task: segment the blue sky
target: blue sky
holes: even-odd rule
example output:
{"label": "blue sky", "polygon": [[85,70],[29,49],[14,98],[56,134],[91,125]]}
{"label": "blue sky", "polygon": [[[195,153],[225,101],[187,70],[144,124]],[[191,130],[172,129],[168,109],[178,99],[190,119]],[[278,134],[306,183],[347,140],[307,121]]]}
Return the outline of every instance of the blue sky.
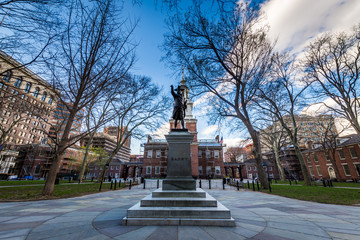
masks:
{"label": "blue sky", "polygon": [[[287,49],[296,55],[300,56],[308,43],[322,33],[328,31],[333,31],[337,32],[350,30],[355,23],[360,23],[360,0],[314,0],[255,0],[253,4],[263,3],[260,8],[263,13],[264,22],[270,26],[269,37],[274,40],[277,39],[276,49],[280,51]],[[159,61],[163,55],[159,47],[163,41],[163,36],[166,31],[166,26],[164,21],[167,16],[166,8],[161,8],[161,0],[156,1],[152,0],[143,0],[142,6],[136,5],[126,4],[124,11],[131,19],[140,18],[139,24],[134,34],[134,39],[140,43],[137,49],[137,56],[138,60],[134,69],[135,73],[151,77],[154,82],[162,86],[165,92],[169,90],[171,84],[175,85],[179,83],[180,79],[178,75],[174,75],[171,69],[167,68],[164,62]],[[214,138],[216,134],[220,133],[224,138],[224,142],[229,145],[232,145],[240,139],[246,138],[246,135],[239,135],[239,133],[231,133],[224,127],[220,129],[216,126],[211,126],[207,125],[206,119],[201,116],[201,110],[196,109],[194,113],[198,120],[198,126],[199,138]],[[132,145],[132,153],[136,154],[140,152],[139,144],[145,140],[138,141],[133,138]],[[180,6],[182,7],[190,2],[190,0],[182,0]]]}

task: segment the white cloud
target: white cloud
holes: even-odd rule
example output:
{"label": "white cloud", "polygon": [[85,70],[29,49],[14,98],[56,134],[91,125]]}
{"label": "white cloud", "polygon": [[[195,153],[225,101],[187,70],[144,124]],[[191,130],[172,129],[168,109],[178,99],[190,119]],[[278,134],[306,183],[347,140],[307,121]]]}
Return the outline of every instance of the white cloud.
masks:
{"label": "white cloud", "polygon": [[251,140],[245,140],[241,138],[225,138],[223,139],[224,143],[225,145],[226,143],[226,148],[231,147],[237,147],[241,146],[242,147],[252,142]]}
{"label": "white cloud", "polygon": [[298,53],[302,52],[308,43],[320,34],[329,31],[333,31],[337,32],[350,30],[354,25],[360,22],[360,1],[356,0],[342,0],[344,1],[330,0],[271,0],[263,4],[262,9],[265,14],[265,19],[271,28],[269,34],[272,39],[278,39],[276,48],[279,50],[291,49],[293,53]]}
{"label": "white cloud", "polygon": [[329,98],[328,98],[322,102],[318,103],[311,104],[311,105],[304,108],[301,112],[301,114],[315,116],[323,114],[331,114],[332,112],[330,108],[337,109],[339,109],[340,108],[333,99]]}
{"label": "white cloud", "polygon": [[214,138],[215,132],[218,131],[218,126],[216,125],[211,125],[202,130],[200,134],[199,135],[199,139],[200,137],[203,138]]}

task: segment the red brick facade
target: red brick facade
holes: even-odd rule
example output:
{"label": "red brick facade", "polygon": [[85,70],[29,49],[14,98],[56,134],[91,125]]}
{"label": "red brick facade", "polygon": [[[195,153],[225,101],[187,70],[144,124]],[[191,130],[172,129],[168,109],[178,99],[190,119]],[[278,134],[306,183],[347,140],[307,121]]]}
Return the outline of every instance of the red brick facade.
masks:
{"label": "red brick facade", "polygon": [[[223,153],[223,145],[219,141],[219,139],[205,140],[199,140],[197,137],[197,120],[192,115],[193,103],[189,100],[188,95],[189,91],[186,85],[184,78],[181,82],[181,90],[183,95],[187,101],[187,105],[185,121],[185,126],[191,134],[195,136],[191,145],[191,155],[192,175],[197,178],[199,177],[203,178],[208,177],[217,178],[221,178],[224,176]],[[167,156],[168,146],[165,139],[153,139],[149,137],[147,142],[144,146],[144,162],[142,176],[147,177],[165,177],[167,169]],[[170,119],[170,127],[169,131],[174,128],[174,120]]]}
{"label": "red brick facade", "polygon": [[349,181],[360,181],[360,137],[357,135],[349,135],[347,140],[341,144],[338,145],[336,149],[335,160],[341,176],[336,176],[333,165],[330,160],[328,156],[326,156],[326,152],[329,152],[329,149],[325,149],[319,148],[307,150],[302,152],[307,164],[308,169],[311,175],[315,179],[335,179]]}

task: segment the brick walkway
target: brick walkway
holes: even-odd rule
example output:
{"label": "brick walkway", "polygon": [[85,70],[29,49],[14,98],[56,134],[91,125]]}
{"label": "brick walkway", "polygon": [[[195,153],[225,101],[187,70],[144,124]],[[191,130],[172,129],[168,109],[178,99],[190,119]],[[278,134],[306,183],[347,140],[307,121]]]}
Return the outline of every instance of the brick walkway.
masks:
{"label": "brick walkway", "polygon": [[133,240],[144,239],[168,240],[175,239],[219,239],[223,240],[248,239],[264,239],[268,240],[275,239],[314,239],[318,240],[325,239],[360,239],[360,207],[342,206],[314,203],[285,198],[272,195],[249,191],[237,191],[229,188],[225,190],[219,189],[206,190],[219,201],[231,210],[232,215],[236,220],[237,227],[230,228],[218,227],[172,226],[121,226],[120,223],[128,208],[150,193],[150,190],[143,190],[141,185],[130,190],[126,189],[89,195],[81,197],[66,199],[30,202],[24,202],[0,203],[0,239],[26,239],[30,240],[39,239],[127,239]]}

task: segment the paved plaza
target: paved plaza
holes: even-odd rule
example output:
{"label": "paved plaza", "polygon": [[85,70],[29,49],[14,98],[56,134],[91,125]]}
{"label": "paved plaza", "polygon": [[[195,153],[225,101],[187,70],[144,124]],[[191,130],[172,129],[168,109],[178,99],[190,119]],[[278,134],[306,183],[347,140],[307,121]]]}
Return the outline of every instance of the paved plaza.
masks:
{"label": "paved plaza", "polygon": [[120,226],[121,219],[126,215],[126,210],[152,191],[148,189],[143,190],[141,185],[130,190],[126,189],[95,194],[75,198],[43,201],[0,203],[0,239],[26,239],[30,240],[41,239],[74,239],[78,240],[85,239],[128,239],[133,240],[144,239],[165,240],[178,239],[219,239],[223,240],[250,239],[299,239],[303,240],[310,239],[318,240],[325,239],[360,239],[360,207],[343,206],[314,203],[285,198],[262,193],[243,190],[239,191],[229,187],[224,190],[214,184],[215,189],[204,189],[231,210],[232,217],[236,220],[236,227],[161,226]]}

